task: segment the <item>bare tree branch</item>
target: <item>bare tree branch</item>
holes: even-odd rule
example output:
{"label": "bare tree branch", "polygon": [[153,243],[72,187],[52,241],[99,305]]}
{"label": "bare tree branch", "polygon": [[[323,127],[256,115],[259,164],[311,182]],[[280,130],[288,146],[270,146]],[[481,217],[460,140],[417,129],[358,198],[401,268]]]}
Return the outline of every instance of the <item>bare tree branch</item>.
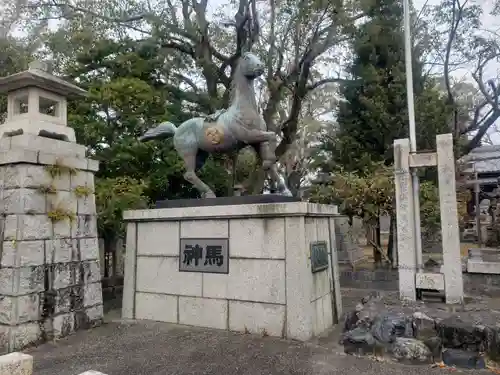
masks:
{"label": "bare tree branch", "polygon": [[307,90],[310,91],[314,90],[318,88],[323,85],[330,83],[334,83],[349,82],[350,80],[339,78],[325,78],[307,86]]}

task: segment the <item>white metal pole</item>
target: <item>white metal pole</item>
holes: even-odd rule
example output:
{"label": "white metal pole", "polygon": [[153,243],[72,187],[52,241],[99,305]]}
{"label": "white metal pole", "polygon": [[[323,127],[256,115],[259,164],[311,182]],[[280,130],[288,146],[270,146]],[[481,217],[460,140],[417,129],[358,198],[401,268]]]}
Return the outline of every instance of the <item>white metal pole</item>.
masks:
{"label": "white metal pole", "polygon": [[[414,98],[412,60],[411,22],[410,21],[410,4],[409,0],[403,0],[404,12],[404,30],[405,52],[406,79],[407,83],[407,99],[408,105],[409,127],[410,152],[413,154],[417,152],[416,139],[416,128],[415,119]],[[422,267],[421,225],[420,216],[419,189],[419,181],[416,169],[411,169],[412,181],[413,198],[414,212],[414,227],[415,241],[416,263],[419,271]]]}

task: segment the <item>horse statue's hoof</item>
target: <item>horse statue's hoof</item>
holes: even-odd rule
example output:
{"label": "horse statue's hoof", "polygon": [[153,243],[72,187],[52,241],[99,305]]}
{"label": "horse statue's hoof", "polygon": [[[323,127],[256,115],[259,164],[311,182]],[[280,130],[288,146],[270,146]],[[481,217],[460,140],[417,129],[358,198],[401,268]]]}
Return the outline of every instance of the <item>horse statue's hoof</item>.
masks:
{"label": "horse statue's hoof", "polygon": [[202,195],[202,199],[212,198],[216,198],[216,196],[213,192],[209,191],[211,192],[203,193]]}
{"label": "horse statue's hoof", "polygon": [[289,189],[285,189],[281,191],[280,190],[279,195],[285,196],[292,197],[293,195]]}

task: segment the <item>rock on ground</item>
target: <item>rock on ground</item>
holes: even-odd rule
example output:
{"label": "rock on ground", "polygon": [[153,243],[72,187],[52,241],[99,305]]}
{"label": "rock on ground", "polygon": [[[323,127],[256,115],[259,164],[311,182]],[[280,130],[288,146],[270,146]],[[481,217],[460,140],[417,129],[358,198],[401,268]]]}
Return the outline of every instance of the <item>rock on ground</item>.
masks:
{"label": "rock on ground", "polygon": [[447,362],[470,369],[472,358],[483,358],[478,353],[484,353],[492,360],[500,360],[500,327],[496,326],[500,318],[500,309],[491,308],[486,301],[479,299],[465,305],[426,304],[420,301],[408,303],[402,303],[393,295],[382,296],[377,293],[373,293],[361,299],[354,310],[346,313],[344,323],[344,333],[340,342],[344,347],[346,353],[366,353],[381,352],[399,361],[426,363],[432,361],[441,362],[443,349],[452,349],[465,352],[460,356],[453,351],[446,354]]}

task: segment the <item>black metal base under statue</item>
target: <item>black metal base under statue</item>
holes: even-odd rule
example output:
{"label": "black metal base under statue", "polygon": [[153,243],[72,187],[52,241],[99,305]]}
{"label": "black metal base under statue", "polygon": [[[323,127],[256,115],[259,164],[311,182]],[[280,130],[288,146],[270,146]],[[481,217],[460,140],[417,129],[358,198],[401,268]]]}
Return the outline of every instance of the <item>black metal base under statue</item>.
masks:
{"label": "black metal base under statue", "polygon": [[302,201],[298,198],[273,194],[269,194],[265,195],[257,195],[241,196],[223,197],[199,199],[185,199],[169,200],[157,201],[154,208],[176,208],[191,207],[210,206],[233,205],[256,204],[277,203],[298,202]]}

